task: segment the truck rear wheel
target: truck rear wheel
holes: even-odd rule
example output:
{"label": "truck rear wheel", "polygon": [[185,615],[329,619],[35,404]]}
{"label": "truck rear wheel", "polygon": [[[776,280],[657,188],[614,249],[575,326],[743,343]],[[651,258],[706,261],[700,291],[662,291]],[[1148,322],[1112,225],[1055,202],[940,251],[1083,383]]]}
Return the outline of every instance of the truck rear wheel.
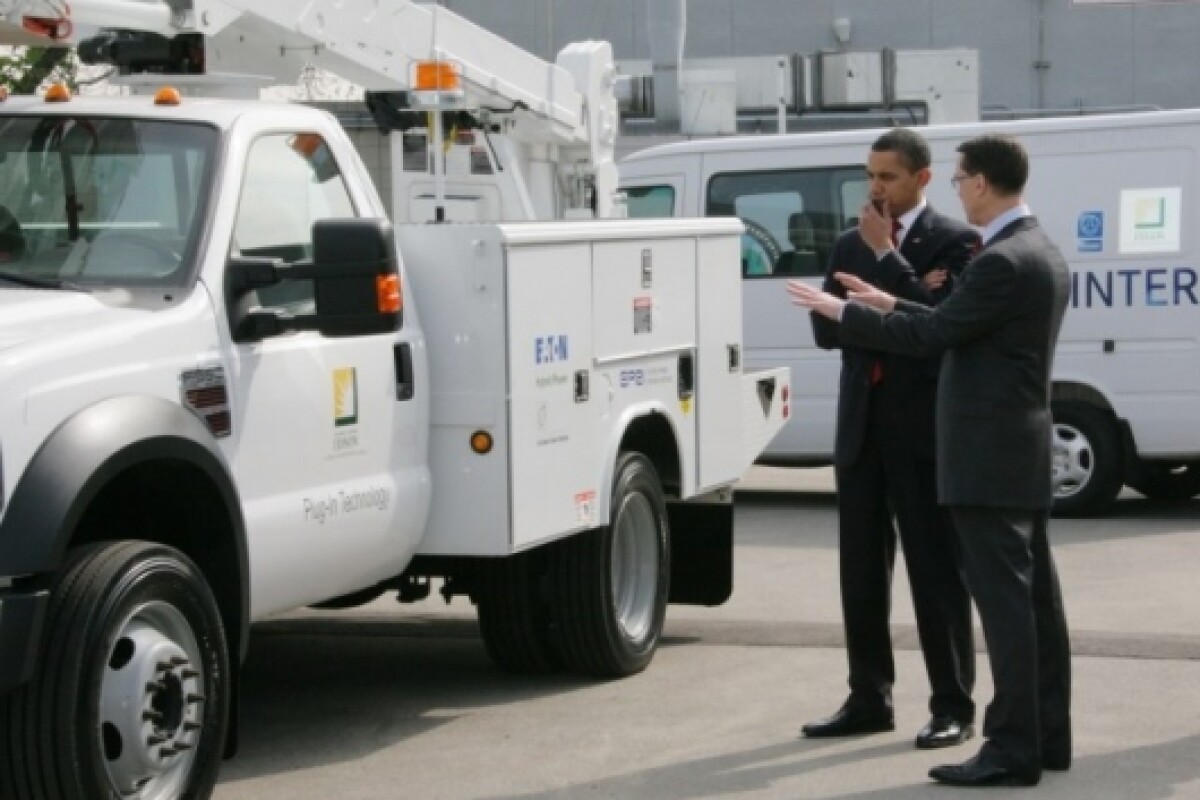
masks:
{"label": "truck rear wheel", "polygon": [[1078,402],[1057,402],[1052,405],[1053,425],[1052,455],[1054,496],[1053,509],[1056,514],[1067,516],[1085,516],[1101,512],[1117,497],[1123,481],[1123,453],[1116,424],[1109,414],[1093,406]]}
{"label": "truck rear wheel", "polygon": [[1177,462],[1179,463],[1139,460],[1133,467],[1127,477],[1128,484],[1149,499],[1171,502],[1176,502],[1189,499],[1200,493],[1200,461]]}
{"label": "truck rear wheel", "polygon": [[619,677],[635,673],[647,667],[657,647],[662,628],[669,591],[669,532],[662,486],[652,463],[639,453],[625,453],[617,463],[609,525],[567,539],[551,549],[550,575],[554,632],[565,665],[572,670],[601,677]]}
{"label": "truck rear wheel", "polygon": [[556,670],[560,665],[550,642],[548,610],[545,597],[543,552],[533,551],[491,561],[484,566],[472,594],[477,606],[481,634],[490,657],[501,668],[511,672],[529,674],[545,673]]}
{"label": "truck rear wheel", "polygon": [[216,602],[196,567],[175,549],[143,542],[120,542],[89,546],[72,553],[52,590],[35,678],[0,704],[0,796],[17,800],[52,797],[73,800],[116,797],[135,800],[209,797],[215,785],[228,722],[228,652]]}

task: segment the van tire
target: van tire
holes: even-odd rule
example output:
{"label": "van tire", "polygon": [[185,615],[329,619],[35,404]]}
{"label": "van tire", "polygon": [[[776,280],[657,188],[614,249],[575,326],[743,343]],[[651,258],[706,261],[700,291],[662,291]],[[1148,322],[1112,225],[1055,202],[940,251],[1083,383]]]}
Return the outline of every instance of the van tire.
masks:
{"label": "van tire", "polygon": [[669,531],[662,485],[653,464],[640,453],[625,453],[617,461],[610,511],[610,524],[566,539],[552,547],[550,572],[554,636],[565,666],[573,671],[598,677],[623,677],[643,670],[652,660],[661,634],[669,591],[670,565]]}
{"label": "van tire", "polygon": [[472,595],[476,603],[481,634],[488,653],[495,664],[503,670],[517,674],[542,674],[556,671],[561,665],[549,638],[549,619],[545,593],[544,551],[530,551],[503,558],[486,560],[481,566]]}
{"label": "van tire", "polygon": [[1064,401],[1052,403],[1053,429],[1052,453],[1054,491],[1053,512],[1060,516],[1092,516],[1101,513],[1114,501],[1123,483],[1123,453],[1118,428],[1111,414],[1087,403]]}
{"label": "van tire", "polygon": [[163,545],[130,541],[93,544],[71,552],[51,591],[34,679],[0,701],[0,796],[17,800],[29,798],[208,798],[213,791],[229,725],[230,665],[219,609],[201,573],[184,554]]}
{"label": "van tire", "polygon": [[1139,460],[1131,467],[1126,483],[1149,499],[1167,502],[1179,502],[1190,499],[1200,493],[1200,461],[1168,462]]}

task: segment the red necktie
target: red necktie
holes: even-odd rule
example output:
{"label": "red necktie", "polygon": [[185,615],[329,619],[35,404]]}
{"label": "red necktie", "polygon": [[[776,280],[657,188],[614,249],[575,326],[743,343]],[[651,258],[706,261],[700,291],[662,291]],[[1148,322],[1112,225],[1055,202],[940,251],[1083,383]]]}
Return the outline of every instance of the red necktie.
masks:
{"label": "red necktie", "polygon": [[899,247],[900,240],[899,236],[903,226],[902,225],[898,218],[892,218],[892,224],[891,241],[894,247]]}

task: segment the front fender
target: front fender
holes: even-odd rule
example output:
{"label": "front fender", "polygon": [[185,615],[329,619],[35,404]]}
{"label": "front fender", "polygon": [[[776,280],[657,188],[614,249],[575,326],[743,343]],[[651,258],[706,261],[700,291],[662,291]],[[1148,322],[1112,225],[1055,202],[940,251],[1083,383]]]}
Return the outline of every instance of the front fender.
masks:
{"label": "front fender", "polygon": [[248,637],[249,584],[246,533],[239,500],[228,466],[207,429],[194,415],[177,404],[153,396],[132,396],[107,399],[79,411],[54,430],[33,457],[18,481],[0,524],[0,576],[15,576],[51,573],[58,568],[81,519],[99,492],[117,475],[132,466],[154,460],[181,460],[201,470],[219,490],[234,535],[242,600],[240,652],[244,653]]}

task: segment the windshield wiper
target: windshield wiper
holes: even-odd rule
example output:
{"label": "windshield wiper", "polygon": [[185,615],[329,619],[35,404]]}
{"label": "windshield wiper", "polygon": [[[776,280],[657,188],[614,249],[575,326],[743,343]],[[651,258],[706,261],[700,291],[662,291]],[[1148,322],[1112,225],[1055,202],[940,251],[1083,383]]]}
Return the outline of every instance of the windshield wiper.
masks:
{"label": "windshield wiper", "polygon": [[60,290],[68,290],[85,292],[88,290],[80,285],[63,279],[36,277],[17,272],[0,270],[0,281],[6,281],[23,287]]}

